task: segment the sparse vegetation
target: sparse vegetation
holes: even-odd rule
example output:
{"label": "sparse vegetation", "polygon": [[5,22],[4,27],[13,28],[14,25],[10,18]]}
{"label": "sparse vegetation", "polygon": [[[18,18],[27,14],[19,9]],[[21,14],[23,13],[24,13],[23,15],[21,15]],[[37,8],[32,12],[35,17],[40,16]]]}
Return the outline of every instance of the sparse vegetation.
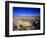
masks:
{"label": "sparse vegetation", "polygon": [[17,16],[13,17],[13,31],[18,30],[35,30],[38,29],[36,30],[40,29],[40,17],[38,16]]}

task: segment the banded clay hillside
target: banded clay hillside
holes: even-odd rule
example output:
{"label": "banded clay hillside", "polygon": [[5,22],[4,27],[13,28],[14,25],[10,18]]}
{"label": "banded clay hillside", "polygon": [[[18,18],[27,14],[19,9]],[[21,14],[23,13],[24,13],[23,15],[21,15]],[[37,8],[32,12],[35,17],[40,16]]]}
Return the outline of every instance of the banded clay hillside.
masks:
{"label": "banded clay hillside", "polygon": [[13,31],[22,30],[39,30],[40,28],[40,17],[38,16],[14,16],[13,19]]}

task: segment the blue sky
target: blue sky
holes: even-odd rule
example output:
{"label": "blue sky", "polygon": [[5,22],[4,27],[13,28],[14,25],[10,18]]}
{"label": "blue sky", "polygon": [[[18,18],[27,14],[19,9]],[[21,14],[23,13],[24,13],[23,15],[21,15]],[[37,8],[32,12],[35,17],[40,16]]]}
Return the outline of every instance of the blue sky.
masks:
{"label": "blue sky", "polygon": [[13,16],[40,16],[40,8],[33,8],[21,7],[13,7]]}

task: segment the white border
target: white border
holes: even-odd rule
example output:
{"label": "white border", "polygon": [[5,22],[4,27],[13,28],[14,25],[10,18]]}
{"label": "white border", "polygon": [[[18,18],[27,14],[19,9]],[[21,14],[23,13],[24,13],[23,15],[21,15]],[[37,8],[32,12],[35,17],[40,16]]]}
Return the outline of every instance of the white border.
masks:
{"label": "white border", "polygon": [[[43,5],[39,5],[29,4],[21,4],[17,3],[13,4],[15,3],[10,3],[9,6],[9,31],[10,35],[14,35],[27,34],[34,34],[39,33],[43,33]],[[40,26],[40,30],[34,30],[22,31],[13,31],[13,9],[12,11],[13,7],[31,7],[36,8],[40,8],[40,19],[41,23]]]}

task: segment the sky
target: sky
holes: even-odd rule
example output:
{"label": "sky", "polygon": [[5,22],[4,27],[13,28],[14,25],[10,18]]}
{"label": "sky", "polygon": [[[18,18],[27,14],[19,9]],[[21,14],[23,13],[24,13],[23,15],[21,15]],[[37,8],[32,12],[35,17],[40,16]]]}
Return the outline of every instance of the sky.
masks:
{"label": "sky", "polygon": [[13,7],[13,16],[40,16],[40,8],[34,8],[22,7]]}

